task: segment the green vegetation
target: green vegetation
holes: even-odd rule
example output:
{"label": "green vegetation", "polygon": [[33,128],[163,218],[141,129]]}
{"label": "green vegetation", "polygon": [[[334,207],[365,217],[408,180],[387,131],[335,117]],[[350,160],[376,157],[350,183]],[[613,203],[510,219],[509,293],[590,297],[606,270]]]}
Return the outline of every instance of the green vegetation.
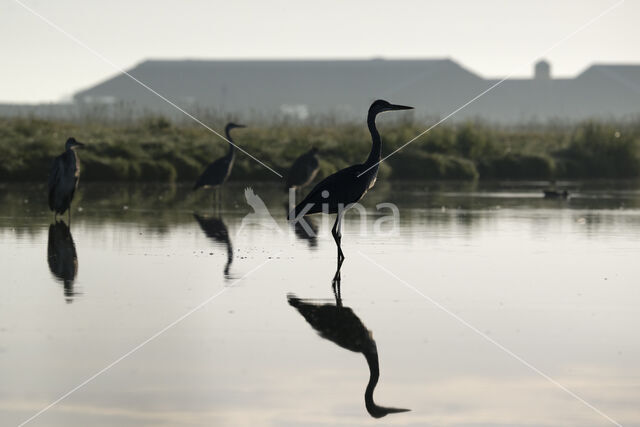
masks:
{"label": "green vegetation", "polygon": [[[438,126],[381,164],[380,172],[383,177],[394,179],[465,180],[486,179],[535,179],[640,178],[640,121],[621,123],[588,122],[562,125],[552,124],[520,126],[504,128],[481,123],[445,124]],[[228,144],[199,125],[174,123],[162,117],[151,117],[130,123],[89,122],[85,123],[52,121],[29,118],[0,119],[0,182],[15,181],[46,181],[52,158],[61,153],[67,136],[73,136],[88,145],[80,154],[83,181],[115,181],[128,182],[151,181],[170,182],[195,180],[207,164],[226,152]],[[234,135],[239,146],[283,175],[295,158],[313,146],[320,148],[321,177],[347,165],[364,161],[369,150],[370,139],[365,124],[294,124],[282,122],[273,125],[255,125]],[[379,126],[383,137],[383,154],[392,152],[422,132],[428,124],[402,121],[392,122],[382,119]],[[239,153],[231,178],[240,181],[277,180],[276,176],[243,153]]]}

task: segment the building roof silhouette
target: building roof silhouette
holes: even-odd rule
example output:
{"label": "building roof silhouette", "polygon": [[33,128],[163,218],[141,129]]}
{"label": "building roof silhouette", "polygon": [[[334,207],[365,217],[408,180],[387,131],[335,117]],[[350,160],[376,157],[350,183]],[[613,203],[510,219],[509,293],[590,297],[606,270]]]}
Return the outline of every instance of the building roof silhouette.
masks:
{"label": "building roof silhouette", "polygon": [[[303,118],[309,115],[331,115],[342,118],[360,118],[372,100],[382,98],[414,106],[420,114],[443,117],[499,81],[481,77],[450,59],[398,60],[364,60],[147,60],[134,67],[129,73],[169,99],[189,111],[205,109],[226,114],[233,113],[245,116],[263,116],[291,115]],[[480,118],[492,121],[509,122],[552,119],[619,118],[640,113],[640,65],[595,64],[574,78],[553,78],[509,79],[455,115],[457,119]],[[172,115],[181,113],[125,75],[118,75],[74,95],[74,100],[79,106],[124,103],[140,109]]]}

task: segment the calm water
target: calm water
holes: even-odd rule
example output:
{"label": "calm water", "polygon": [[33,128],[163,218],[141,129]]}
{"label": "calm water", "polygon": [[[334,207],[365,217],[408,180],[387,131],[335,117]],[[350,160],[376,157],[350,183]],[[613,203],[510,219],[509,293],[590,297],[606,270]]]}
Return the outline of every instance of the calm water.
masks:
{"label": "calm water", "polygon": [[[640,187],[622,183],[570,184],[571,200],[543,200],[540,183],[484,186],[393,184],[382,182],[366,197],[367,221],[354,214],[346,219],[343,242],[346,259],[342,269],[342,307],[336,307],[330,285],[335,268],[335,247],[326,223],[316,216],[317,239],[306,239],[283,221],[286,200],[278,185],[254,187],[277,221],[256,224],[252,211],[239,184],[227,187],[220,210],[214,213],[209,193],[191,194],[186,187],[82,184],[74,208],[70,231],[65,224],[52,225],[42,186],[0,186],[0,258],[2,265],[0,312],[0,425],[17,425],[192,310],[201,307],[32,421],[29,426],[374,425],[491,426],[605,426],[613,423],[494,344],[500,344],[624,426],[640,425],[640,339]],[[374,419],[365,406],[365,390],[377,363],[380,376],[373,398],[378,405],[412,410]],[[400,214],[397,224],[389,220],[390,209],[376,209],[381,202],[397,203]]]}

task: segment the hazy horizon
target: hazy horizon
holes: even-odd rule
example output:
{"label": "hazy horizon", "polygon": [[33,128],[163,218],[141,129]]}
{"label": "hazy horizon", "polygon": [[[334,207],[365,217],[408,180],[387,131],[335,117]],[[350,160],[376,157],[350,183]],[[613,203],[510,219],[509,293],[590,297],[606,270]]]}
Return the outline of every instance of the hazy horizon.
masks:
{"label": "hazy horizon", "polygon": [[[89,4],[77,0],[49,3],[39,0],[19,0],[26,5],[123,69],[128,69],[147,59],[346,59],[409,59],[450,58],[482,77],[501,77],[512,73],[516,77],[530,77],[534,63],[540,54],[618,2],[597,0],[579,3],[567,1],[541,6],[535,2],[512,2],[497,0],[480,3],[464,0],[447,3],[410,1],[400,4],[383,1],[356,1],[345,4],[336,1],[315,5],[278,1],[256,4],[246,1],[218,4],[199,0],[187,3],[175,3],[143,1],[132,4],[122,1]],[[4,77],[0,82],[0,102],[26,103],[59,101],[75,92],[111,77],[117,73],[115,69],[21,6],[17,0],[9,0],[0,18],[0,35],[5,42],[0,64]],[[545,55],[551,64],[553,77],[573,77],[593,63],[640,63],[640,55],[634,47],[640,40],[640,31],[634,23],[640,7],[636,2],[625,2]]]}

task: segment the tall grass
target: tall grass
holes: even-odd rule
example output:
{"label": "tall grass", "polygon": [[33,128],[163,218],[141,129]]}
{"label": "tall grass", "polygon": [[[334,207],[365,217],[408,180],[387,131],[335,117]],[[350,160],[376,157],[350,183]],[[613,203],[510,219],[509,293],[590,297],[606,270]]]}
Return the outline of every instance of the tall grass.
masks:
{"label": "tall grass", "polygon": [[[590,121],[576,124],[499,127],[483,123],[444,124],[435,128],[381,164],[380,174],[391,179],[443,179],[464,180],[487,179],[635,178],[640,176],[640,122],[612,123]],[[204,128],[195,125],[173,122],[163,117],[148,117],[121,123],[92,121],[81,123],[23,118],[0,118],[0,181],[46,181],[51,160],[62,151],[66,138],[72,136],[88,144],[80,153],[83,180],[132,182],[141,181],[191,181],[197,178],[206,165],[227,151],[227,144]],[[321,177],[345,166],[364,161],[370,148],[370,139],[366,126],[360,124],[320,123],[305,124],[280,122],[270,126],[260,124],[234,133],[236,144],[283,175],[295,158],[313,146],[320,148]],[[404,121],[390,123],[380,119],[384,154],[392,152],[424,130],[427,125]],[[243,153],[239,153],[231,178],[238,181],[275,180],[279,178]]]}

